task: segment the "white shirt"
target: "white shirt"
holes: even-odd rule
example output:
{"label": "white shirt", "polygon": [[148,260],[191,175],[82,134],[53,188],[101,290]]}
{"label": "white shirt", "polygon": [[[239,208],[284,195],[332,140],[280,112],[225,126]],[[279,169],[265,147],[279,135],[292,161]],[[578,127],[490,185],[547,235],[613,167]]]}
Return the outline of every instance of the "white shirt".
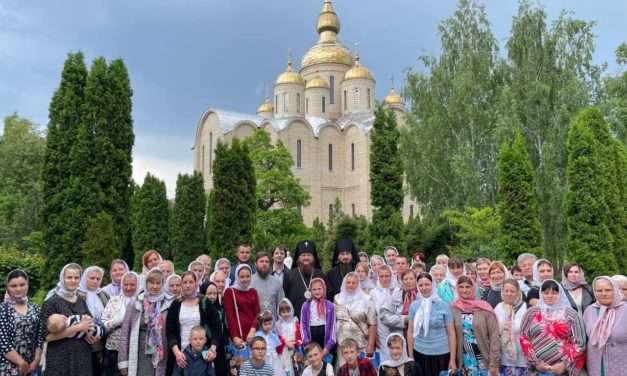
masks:
{"label": "white shirt", "polygon": [[181,351],[186,348],[189,343],[189,339],[191,330],[194,326],[200,324],[200,316],[199,307],[195,305],[191,307],[188,307],[181,303],[181,307],[179,317],[180,330],[181,340]]}
{"label": "white shirt", "polygon": [[312,301],[310,305],[310,326],[321,326],[326,325],[325,317],[321,317],[318,315],[317,308],[316,304]]}
{"label": "white shirt", "polygon": [[[303,371],[302,376],[316,376],[321,372],[319,371],[314,374],[314,372],[312,368],[312,365],[310,365]],[[323,373],[327,376],[334,376],[333,368],[330,364],[326,364],[326,373]]]}

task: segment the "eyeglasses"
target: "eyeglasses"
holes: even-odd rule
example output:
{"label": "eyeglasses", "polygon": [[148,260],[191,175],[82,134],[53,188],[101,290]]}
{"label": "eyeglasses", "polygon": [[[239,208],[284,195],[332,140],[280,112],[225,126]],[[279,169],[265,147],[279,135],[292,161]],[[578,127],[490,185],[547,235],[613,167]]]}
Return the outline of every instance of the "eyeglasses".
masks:
{"label": "eyeglasses", "polygon": [[267,348],[263,347],[264,348],[252,348],[253,351],[263,352],[266,351]]}

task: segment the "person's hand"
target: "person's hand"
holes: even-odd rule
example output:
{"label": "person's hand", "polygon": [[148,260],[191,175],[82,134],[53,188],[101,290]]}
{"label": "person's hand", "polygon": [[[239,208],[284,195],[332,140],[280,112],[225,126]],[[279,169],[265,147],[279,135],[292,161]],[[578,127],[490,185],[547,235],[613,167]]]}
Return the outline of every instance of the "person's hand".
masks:
{"label": "person's hand", "polygon": [[27,373],[31,374],[36,372],[39,365],[40,361],[39,359],[34,359],[29,365],[29,372]]}
{"label": "person's hand", "polygon": [[551,366],[543,361],[541,361],[536,365],[536,369],[541,372],[550,372],[551,370]]}
{"label": "person's hand", "polygon": [[216,354],[215,350],[211,349],[209,349],[207,353],[207,356],[206,361],[209,362],[213,361],[216,357]]}
{"label": "person's hand", "polygon": [[451,359],[449,362],[449,363],[448,367],[452,374],[455,375],[457,374],[457,370],[456,363],[454,359]]}
{"label": "person's hand", "polygon": [[550,371],[557,375],[560,375],[565,373],[566,371],[566,365],[562,362],[558,362],[558,363],[552,366],[551,367],[552,370]]}
{"label": "person's hand", "polygon": [[489,367],[489,372],[490,376],[498,376],[499,372],[499,369],[494,367]]}
{"label": "person's hand", "polygon": [[186,359],[184,353],[179,350],[177,351],[175,351],[175,356],[177,365],[181,368],[185,368],[186,366]]}
{"label": "person's hand", "polygon": [[242,349],[244,346],[244,342],[241,338],[237,337],[233,337],[232,341],[234,345],[237,349]]}
{"label": "person's hand", "polygon": [[329,351],[326,347],[324,348],[323,349],[321,353],[321,357],[323,358],[326,357],[329,352]]}
{"label": "person's hand", "polygon": [[29,364],[25,361],[22,359],[18,364],[18,371],[20,376],[24,376],[28,375],[29,371]]}
{"label": "person's hand", "polygon": [[95,337],[90,334],[87,334],[84,338],[87,343],[91,345],[94,345],[98,343],[100,339],[100,337]]}
{"label": "person's hand", "polygon": [[121,368],[123,369],[119,369],[121,375],[123,376],[127,376],[128,374],[128,368]]}
{"label": "person's hand", "polygon": [[254,332],[249,332],[247,338],[246,337],[246,341],[248,344],[252,344],[252,341],[254,337]]}
{"label": "person's hand", "polygon": [[409,316],[407,315],[403,316],[404,318],[405,325],[407,325],[409,320]]}
{"label": "person's hand", "polygon": [[287,341],[286,339],[285,344],[289,349],[293,349],[294,347],[294,343],[288,340]]}
{"label": "person's hand", "polygon": [[374,347],[375,346],[368,344],[366,348],[366,354],[368,357],[372,357],[374,354]]}
{"label": "person's hand", "polygon": [[76,329],[80,332],[87,333],[91,328],[93,324],[93,318],[87,315],[83,317],[83,318],[79,323],[75,325]]}

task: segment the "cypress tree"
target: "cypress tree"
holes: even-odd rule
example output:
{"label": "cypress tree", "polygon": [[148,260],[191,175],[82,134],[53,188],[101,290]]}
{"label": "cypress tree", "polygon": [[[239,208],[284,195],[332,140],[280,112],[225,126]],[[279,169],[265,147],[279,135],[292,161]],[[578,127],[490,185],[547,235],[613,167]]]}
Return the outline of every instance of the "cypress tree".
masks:
{"label": "cypress tree", "polygon": [[511,146],[506,141],[502,146],[498,162],[499,170],[498,179],[499,183],[498,194],[499,202],[497,206],[501,229],[499,238],[499,242],[502,248],[502,255],[511,265],[520,253],[531,253],[543,258],[543,237],[541,224],[539,218],[538,201],[534,192],[535,181],[533,167],[525,146],[523,136],[518,131]]}
{"label": "cypress tree", "polygon": [[216,148],[213,169],[213,188],[210,193],[207,209],[207,226],[209,247],[213,260],[224,256],[233,260],[235,247],[239,244],[245,242],[250,243],[253,236],[257,206],[255,177],[252,162],[248,154],[248,148],[235,137],[230,147],[223,142],[219,142]]}
{"label": "cypress tree", "polygon": [[567,259],[577,262],[589,275],[614,275],[618,269],[617,261],[613,252],[613,240],[608,224],[610,216],[610,211],[605,199],[604,187],[607,187],[607,178],[604,174],[604,156],[600,152],[598,143],[587,124],[590,120],[591,111],[587,109],[581,111],[571,124],[567,141],[568,158],[567,173],[567,184],[568,188],[565,199],[565,205],[568,229],[566,243],[566,251]]}
{"label": "cypress tree", "polygon": [[[99,212],[96,216],[89,219],[86,226],[85,239],[82,246],[83,260],[84,265],[95,265],[99,266],[105,270],[108,270],[111,260],[117,258],[117,251],[115,245],[115,239],[114,224],[111,216],[105,212]],[[108,279],[108,273],[103,277]]]}
{"label": "cypress tree", "polygon": [[206,201],[203,184],[203,178],[200,173],[196,172],[192,175],[185,174],[177,176],[176,194],[172,212],[171,230],[170,235],[171,251],[173,260],[179,268],[184,268],[199,255],[205,252],[207,244],[204,220],[206,209]]}
{"label": "cypress tree", "polygon": [[396,125],[396,117],[391,109],[385,110],[379,106],[375,112],[374,124],[371,132],[370,163],[371,199],[373,211],[371,233],[371,251],[377,251],[388,245],[394,244],[400,249],[404,249],[404,226],[400,210],[402,206],[404,197],[403,184],[403,167],[398,148],[398,144],[400,135]]}
{"label": "cypress tree", "polygon": [[144,252],[151,249],[157,250],[162,256],[165,259],[169,258],[169,205],[166,194],[166,188],[165,183],[149,173],[147,173],[142,186],[138,188],[132,197],[131,211],[132,233],[132,242],[134,254],[134,261],[135,269],[141,268],[142,262],[141,258]]}

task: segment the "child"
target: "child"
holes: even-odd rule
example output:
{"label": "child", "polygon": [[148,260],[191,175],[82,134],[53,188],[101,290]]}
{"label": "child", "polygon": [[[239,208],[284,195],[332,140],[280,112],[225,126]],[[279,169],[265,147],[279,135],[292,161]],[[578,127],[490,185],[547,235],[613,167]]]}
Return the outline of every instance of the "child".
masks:
{"label": "child", "polygon": [[369,358],[358,359],[358,345],[357,341],[351,338],[347,338],[340,344],[340,350],[346,362],[338,368],[337,376],[352,376],[356,375],[363,376],[376,376],[376,372]]}
{"label": "child", "polygon": [[320,345],[316,342],[312,342],[305,346],[305,351],[308,361],[310,364],[303,372],[302,376],[333,376],[334,374],[332,365],[322,360],[322,349]]}
{"label": "child", "polygon": [[418,376],[423,374],[421,368],[418,363],[411,359],[407,355],[407,347],[405,339],[401,334],[393,333],[387,337],[387,346],[390,357],[390,359],[382,362],[379,368],[378,376]]}
{"label": "child", "polygon": [[301,311],[301,326],[303,345],[313,342],[316,342],[322,346],[322,358],[330,364],[330,359],[325,359],[332,351],[336,343],[334,327],[335,323],[335,309],[334,304],[326,299],[326,285],[324,280],[320,278],[314,278],[310,281],[309,288],[311,296],[303,305]]}
{"label": "child", "polygon": [[[59,314],[53,314],[48,318],[47,325],[47,329],[49,333],[54,334],[60,333],[67,328],[76,325],[84,319],[88,315],[77,315],[67,316]],[[95,337],[103,337],[106,333],[106,329],[103,323],[99,320],[92,320],[92,324],[87,334],[89,334]],[[80,331],[66,337],[69,338],[83,338],[87,333]]]}
{"label": "child", "polygon": [[212,350],[209,350],[206,346],[207,337],[204,328],[199,325],[195,325],[190,332],[189,343],[182,352],[185,356],[186,365],[184,368],[180,368],[177,362],[174,367],[173,376],[214,376],[215,374],[213,364],[207,361],[207,357]]}
{"label": "child", "polygon": [[264,337],[256,336],[252,339],[251,358],[245,361],[241,366],[239,372],[239,376],[275,376],[274,371],[272,367],[264,361],[267,343]]}
{"label": "child", "polygon": [[267,344],[267,349],[265,353],[265,363],[271,366],[274,371],[275,375],[285,375],[285,372],[277,350],[282,345],[277,334],[273,329],[273,314],[269,311],[263,311],[257,318],[257,330],[254,336],[263,337]]}
{"label": "child", "polygon": [[277,351],[279,353],[283,368],[282,368],[287,376],[294,375],[294,365],[292,361],[296,347],[302,346],[300,325],[298,319],[294,316],[293,307],[289,299],[285,298],[278,305],[279,318],[276,324],[276,332],[279,338],[281,344]]}

